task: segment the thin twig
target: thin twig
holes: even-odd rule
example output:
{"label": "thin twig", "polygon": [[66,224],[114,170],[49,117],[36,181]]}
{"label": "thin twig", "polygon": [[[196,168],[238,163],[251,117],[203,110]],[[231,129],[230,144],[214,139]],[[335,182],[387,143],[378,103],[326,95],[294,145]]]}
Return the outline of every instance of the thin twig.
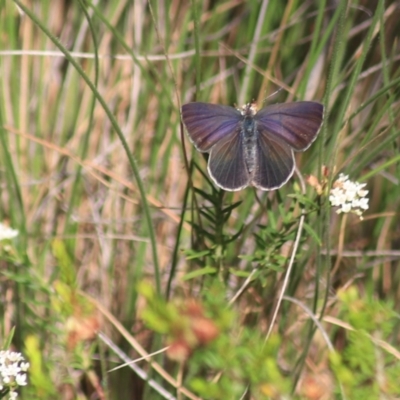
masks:
{"label": "thin twig", "polygon": [[156,372],[166,381],[171,385],[176,388],[177,391],[180,392],[190,399],[193,400],[203,400],[184,387],[180,386],[176,379],[173,378],[161,365],[156,362],[151,358],[149,358],[149,354],[140,344],[126,329],[111,313],[96,300],[84,292],[80,292],[81,295],[86,297],[89,301],[93,303],[99,311],[118,331],[127,341],[135,350],[139,355],[143,357]]}
{"label": "thin twig", "polygon": [[349,215],[345,213],[341,221],[341,225],[340,229],[338,245],[337,254],[337,258],[334,266],[332,270],[331,274],[332,278],[336,273],[339,268],[342,258],[344,243],[345,231],[347,220],[347,216]]}
{"label": "thin twig", "polygon": [[[277,304],[272,317],[265,340],[266,343],[272,331],[274,325],[277,318],[278,312],[285,292],[288,285],[289,280],[294,263],[294,262],[300,242],[302,232],[304,224],[305,218],[305,214],[304,209],[302,209],[298,228],[289,263],[284,280],[282,287],[281,292],[278,298]],[[296,166],[295,171],[299,179],[300,185],[303,196],[306,192],[305,183],[302,176]]]}
{"label": "thin twig", "polygon": [[[149,386],[153,388],[157,392],[164,398],[170,400],[176,400],[176,398],[158,383],[152,379],[149,379],[148,373],[138,366],[134,361],[130,359],[128,355],[124,352],[107,336],[104,333],[100,332],[98,334],[99,339],[103,341],[119,358],[125,362],[122,366],[127,366],[135,372],[139,377],[147,382]],[[120,366],[108,372],[110,372],[122,367]]]}
{"label": "thin twig", "polygon": [[294,298],[289,296],[282,296],[283,299],[291,302],[294,303],[303,309],[309,316],[318,328],[320,331],[330,351],[335,351],[334,347],[329,338],[329,336],[323,327],[320,321],[316,315],[304,304],[297,299]]}

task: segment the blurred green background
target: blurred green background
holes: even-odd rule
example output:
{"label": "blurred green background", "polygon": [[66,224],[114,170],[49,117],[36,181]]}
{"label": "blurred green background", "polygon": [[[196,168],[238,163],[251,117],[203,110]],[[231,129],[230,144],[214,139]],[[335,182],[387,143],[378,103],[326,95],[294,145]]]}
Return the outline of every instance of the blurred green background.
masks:
{"label": "blurred green background", "polygon": [[[0,5],[0,210],[2,221],[20,232],[18,238],[0,242],[0,336],[4,345],[15,327],[11,346],[25,354],[31,364],[28,381],[20,396],[27,399],[291,399],[399,399],[399,342],[400,272],[399,173],[400,1],[195,0],[23,1],[1,0]],[[222,192],[208,178],[205,158],[190,145],[180,120],[180,106],[192,100],[238,106],[255,99],[259,107],[278,102],[312,100],[325,103],[324,125],[313,147],[295,157],[300,172],[278,191],[263,192],[248,188],[237,193]],[[328,201],[330,186],[340,172],[367,185],[370,207],[362,220],[354,214],[337,214]],[[131,361],[169,346],[169,350],[113,372],[108,371],[124,362],[121,350]],[[290,264],[287,287],[282,286]],[[318,187],[309,184],[311,174]]]}

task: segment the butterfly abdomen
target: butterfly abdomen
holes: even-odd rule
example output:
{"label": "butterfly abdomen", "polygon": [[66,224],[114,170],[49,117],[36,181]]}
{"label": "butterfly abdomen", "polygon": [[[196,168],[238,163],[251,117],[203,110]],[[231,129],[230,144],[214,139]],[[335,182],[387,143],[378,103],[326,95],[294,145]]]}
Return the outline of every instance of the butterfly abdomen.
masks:
{"label": "butterfly abdomen", "polygon": [[242,130],[241,132],[243,144],[244,157],[247,169],[250,175],[253,175],[257,162],[256,158],[257,156],[256,148],[257,142],[257,135],[256,137],[257,132],[255,128],[255,123],[253,118],[245,118],[243,121]]}

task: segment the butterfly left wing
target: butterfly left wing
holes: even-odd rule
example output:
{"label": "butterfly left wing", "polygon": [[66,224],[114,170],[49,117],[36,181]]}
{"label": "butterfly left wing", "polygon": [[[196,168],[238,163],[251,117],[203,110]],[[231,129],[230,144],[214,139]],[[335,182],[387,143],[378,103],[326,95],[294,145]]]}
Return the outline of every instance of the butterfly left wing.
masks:
{"label": "butterfly left wing", "polygon": [[321,103],[306,101],[299,102],[276,104],[264,108],[257,112],[254,118],[258,126],[261,131],[268,132],[270,137],[275,137],[281,139],[296,151],[303,151],[307,149],[316,138],[322,124],[324,107]]}
{"label": "butterfly left wing", "polygon": [[232,107],[199,102],[195,102],[182,105],[182,119],[187,129],[190,138],[197,150],[208,153],[215,144],[224,138],[234,134],[239,127],[238,125],[243,118],[241,113]]}
{"label": "butterfly left wing", "polygon": [[216,143],[211,149],[208,164],[208,172],[216,184],[224,190],[233,191],[241,190],[242,189],[249,185],[251,177],[246,165],[243,148],[243,138],[240,131],[238,130],[232,134],[228,135]]}

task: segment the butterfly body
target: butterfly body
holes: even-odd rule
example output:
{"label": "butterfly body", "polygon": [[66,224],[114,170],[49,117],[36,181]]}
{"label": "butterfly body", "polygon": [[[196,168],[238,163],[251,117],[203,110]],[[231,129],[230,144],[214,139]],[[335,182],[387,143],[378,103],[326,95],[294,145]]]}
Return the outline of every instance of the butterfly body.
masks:
{"label": "butterfly body", "polygon": [[198,102],[185,104],[182,108],[182,118],[192,142],[199,151],[209,153],[208,172],[216,184],[223,189],[231,191],[240,190],[251,185],[263,190],[271,190],[279,188],[289,180],[294,171],[294,156],[293,151],[303,151],[308,148],[315,139],[322,123],[323,115],[323,107],[320,103],[312,102],[301,102],[277,104],[264,108],[257,112],[253,104],[247,104],[240,109],[219,105]]}
{"label": "butterfly body", "polygon": [[254,113],[250,106],[248,107],[246,106],[245,114],[242,128],[240,133],[242,136],[244,157],[248,173],[251,177],[253,174],[257,164],[257,138],[258,132],[256,127],[256,123],[254,119]]}

